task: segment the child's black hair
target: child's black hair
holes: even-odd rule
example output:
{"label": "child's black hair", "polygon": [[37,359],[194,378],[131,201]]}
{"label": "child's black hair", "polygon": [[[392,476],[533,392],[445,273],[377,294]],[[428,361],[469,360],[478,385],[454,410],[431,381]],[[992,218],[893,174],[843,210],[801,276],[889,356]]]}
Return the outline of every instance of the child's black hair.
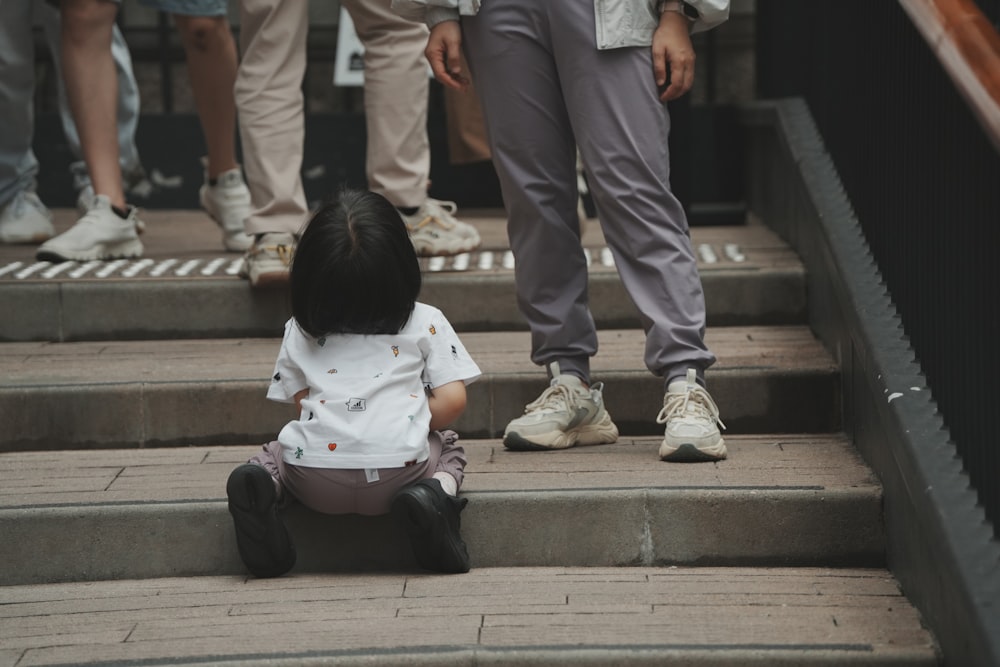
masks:
{"label": "child's black hair", "polygon": [[421,274],[417,258],[405,225],[397,209],[382,196],[368,191],[344,189],[335,202],[325,205],[313,216],[299,239],[290,271],[292,314],[303,331],[316,338],[331,334],[393,334],[398,332],[409,319],[421,287]]}

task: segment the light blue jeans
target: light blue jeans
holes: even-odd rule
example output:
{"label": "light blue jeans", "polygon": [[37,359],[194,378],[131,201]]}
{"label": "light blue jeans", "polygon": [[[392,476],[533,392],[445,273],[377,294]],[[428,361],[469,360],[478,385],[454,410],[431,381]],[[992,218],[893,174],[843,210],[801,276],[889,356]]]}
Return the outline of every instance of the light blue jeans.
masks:
{"label": "light blue jeans", "polygon": [[[34,126],[34,47],[32,29],[33,12],[37,11],[47,36],[56,66],[59,71],[59,12],[47,3],[34,0],[1,0],[0,5],[0,117],[3,121],[0,125],[0,206],[4,206],[20,192],[34,189],[39,166],[32,149]],[[118,127],[122,167],[125,174],[142,169],[134,139],[139,115],[139,96],[126,43],[116,26],[113,35],[112,52],[119,75]],[[80,143],[68,106],[60,77],[59,97],[61,118],[68,142],[75,156],[81,157]]]}

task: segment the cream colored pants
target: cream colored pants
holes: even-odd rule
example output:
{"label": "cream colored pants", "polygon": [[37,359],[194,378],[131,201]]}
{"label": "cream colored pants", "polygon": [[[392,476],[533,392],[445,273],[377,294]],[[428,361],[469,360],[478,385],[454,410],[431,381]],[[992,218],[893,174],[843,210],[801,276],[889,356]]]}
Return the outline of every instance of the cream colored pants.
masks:
{"label": "cream colored pants", "polygon": [[[246,233],[283,232],[297,234],[309,217],[301,177],[304,140],[304,111],[301,87],[306,67],[306,39],[308,27],[308,3],[303,1],[261,0],[240,0],[242,57],[235,88],[244,158],[244,167],[252,198],[253,210],[246,223]],[[366,172],[370,189],[387,197],[395,206],[417,207],[426,199],[430,160],[429,144],[426,131],[428,92],[428,77],[423,54],[428,34],[424,25],[405,21],[390,11],[390,0],[341,0],[352,18],[358,35],[365,48],[365,83],[364,92],[367,132]]]}

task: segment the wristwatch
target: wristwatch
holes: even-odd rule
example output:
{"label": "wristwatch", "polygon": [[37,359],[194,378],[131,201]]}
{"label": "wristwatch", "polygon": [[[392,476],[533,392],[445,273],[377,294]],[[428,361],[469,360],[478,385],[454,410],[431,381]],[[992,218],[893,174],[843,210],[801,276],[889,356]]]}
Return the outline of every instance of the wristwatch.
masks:
{"label": "wristwatch", "polygon": [[665,0],[660,3],[659,9],[661,14],[668,11],[679,13],[691,22],[693,22],[699,18],[699,13],[693,6],[688,3],[681,0]]}

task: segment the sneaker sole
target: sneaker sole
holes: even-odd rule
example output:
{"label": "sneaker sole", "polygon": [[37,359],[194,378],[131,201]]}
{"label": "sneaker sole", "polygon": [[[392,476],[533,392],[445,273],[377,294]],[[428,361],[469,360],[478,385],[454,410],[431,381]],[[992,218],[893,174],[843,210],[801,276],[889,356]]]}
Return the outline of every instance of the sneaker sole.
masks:
{"label": "sneaker sole", "polygon": [[727,458],[727,450],[721,438],[718,443],[712,446],[700,448],[693,443],[683,443],[674,449],[662,443],[659,452],[660,460],[668,462],[709,462],[722,460]]}
{"label": "sneaker sole", "polygon": [[415,246],[416,254],[420,257],[453,256],[471,252],[481,247],[482,241],[455,248],[448,248],[435,250],[431,247],[420,248]]}
{"label": "sneaker sole", "polygon": [[49,249],[40,249],[36,254],[36,258],[40,261],[60,262],[65,261],[76,261],[80,262],[100,260],[125,259],[138,258],[142,256],[144,251],[142,243],[138,239],[130,241],[100,246],[87,252],[60,252]]}
{"label": "sneaker sole", "polygon": [[269,473],[261,467],[251,464],[245,464],[232,471],[227,483],[228,508],[234,520],[238,551],[245,566],[257,577],[266,578],[279,576],[286,573],[295,565],[296,553],[287,530],[277,513],[277,499],[273,481]]}
{"label": "sneaker sole", "polygon": [[545,434],[524,436],[515,431],[508,432],[504,436],[503,443],[506,448],[515,451],[535,451],[565,449],[578,445],[583,446],[590,446],[616,443],[619,433],[617,426],[608,417],[606,422],[579,428],[566,432],[556,431]]}

